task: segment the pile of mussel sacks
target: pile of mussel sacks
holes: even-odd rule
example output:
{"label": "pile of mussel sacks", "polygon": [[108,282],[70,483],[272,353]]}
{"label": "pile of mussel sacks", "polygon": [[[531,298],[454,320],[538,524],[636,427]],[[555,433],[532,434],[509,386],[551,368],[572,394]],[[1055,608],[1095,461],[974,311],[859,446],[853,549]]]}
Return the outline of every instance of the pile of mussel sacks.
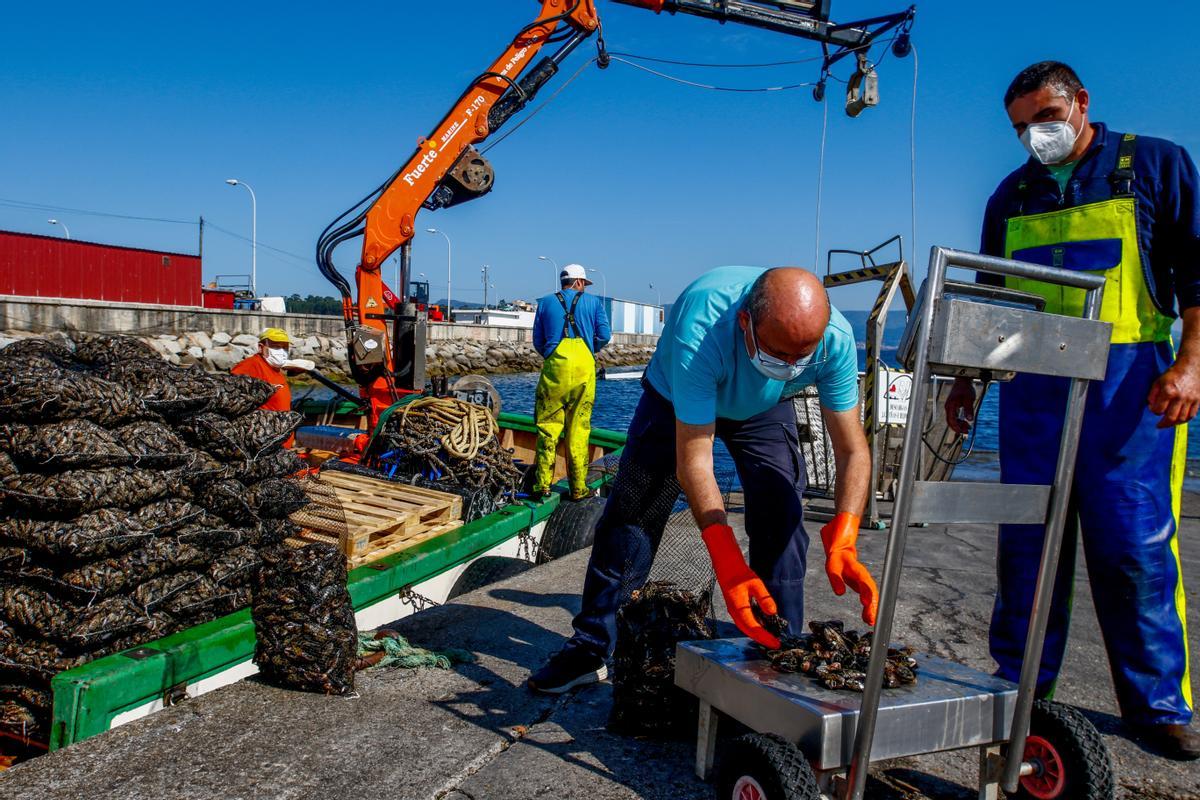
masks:
{"label": "pile of mussel sacks", "polygon": [[43,339],[23,339],[0,350],[0,730],[40,743],[48,739],[51,708],[50,680],[58,673],[246,607],[264,549],[278,546],[295,531],[287,516],[308,502],[302,484],[292,478],[304,467],[299,458],[281,446],[301,420],[298,414],[258,410],[276,388],[260,380],[171,365],[145,343],[125,337],[89,336],[65,345]]}

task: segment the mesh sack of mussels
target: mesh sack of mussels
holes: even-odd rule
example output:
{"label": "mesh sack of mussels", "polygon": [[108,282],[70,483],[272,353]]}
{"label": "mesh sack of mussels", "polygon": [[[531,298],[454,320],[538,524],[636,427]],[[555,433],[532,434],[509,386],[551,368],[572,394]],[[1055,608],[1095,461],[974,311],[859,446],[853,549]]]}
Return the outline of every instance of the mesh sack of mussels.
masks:
{"label": "mesh sack of mussels", "polygon": [[347,575],[345,556],[333,545],[314,543],[297,548],[281,545],[260,551],[263,563],[254,589],[251,608],[256,631],[255,662],[266,679],[282,687],[333,695],[351,694],[358,641],[354,610],[346,587]]}
{"label": "mesh sack of mussels", "polygon": [[711,639],[714,635],[707,618],[711,605],[711,594],[694,594],[667,581],[649,582],[632,596],[618,611],[616,644],[613,659],[613,702],[608,724],[611,730],[624,735],[669,736],[694,731],[697,711],[697,699],[674,685],[675,652],[678,642]]}
{"label": "mesh sack of mussels", "polygon": [[250,590],[262,561],[259,550],[276,546],[296,531],[286,516],[308,499],[289,477],[304,465],[281,445],[300,420],[296,415],[257,411],[275,387],[246,376],[213,375],[168,364],[140,340],[103,336],[77,340],[74,350],[46,340],[28,338],[0,350],[0,730],[44,736],[46,720],[38,703],[54,674],[250,605]]}

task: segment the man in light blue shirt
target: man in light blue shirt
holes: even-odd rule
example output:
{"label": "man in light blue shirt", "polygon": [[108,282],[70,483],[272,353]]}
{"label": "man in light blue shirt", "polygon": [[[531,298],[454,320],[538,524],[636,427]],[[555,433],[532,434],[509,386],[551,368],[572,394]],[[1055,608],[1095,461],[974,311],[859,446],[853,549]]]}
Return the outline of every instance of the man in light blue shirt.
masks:
{"label": "man in light blue shirt", "polygon": [[[779,647],[778,639],[764,628],[752,605],[768,615],[778,613],[795,630],[803,630],[803,588],[808,540],[802,521],[802,494],[807,480],[790,397],[805,386],[816,384],[837,464],[836,516],[822,531],[828,577],[837,595],[849,586],[860,596],[864,620],[873,625],[877,598],[875,583],[856,557],[855,538],[870,482],[870,456],[858,411],[857,349],[849,323],[831,305],[818,277],[800,268],[725,267],[706,273],[686,288],[674,305],[646,374],[643,396],[634,415],[615,484],[597,528],[574,636],[529,682],[534,690],[556,694],[603,677],[615,642],[615,613],[626,594],[644,583],[673,502],[682,487],[707,545],[731,617],[741,630],[766,647]],[[751,561],[747,564],[734,538],[713,469],[713,441],[719,435],[733,457],[744,492]]]}

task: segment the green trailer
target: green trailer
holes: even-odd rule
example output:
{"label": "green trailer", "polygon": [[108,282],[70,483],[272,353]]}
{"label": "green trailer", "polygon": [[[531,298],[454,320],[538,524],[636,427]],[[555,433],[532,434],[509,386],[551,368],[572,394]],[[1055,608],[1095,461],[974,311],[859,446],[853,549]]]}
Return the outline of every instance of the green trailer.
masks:
{"label": "green trailer", "polygon": [[[53,718],[49,749],[58,749],[103,732],[115,726],[253,674],[254,630],[248,608],[232,614],[58,674],[53,680]],[[561,494],[555,493],[548,498],[511,504],[491,514],[349,572],[349,588],[360,630],[372,629],[422,609],[426,604],[445,601],[456,580],[470,564],[487,555],[534,560],[540,538],[559,513]],[[531,416],[503,412],[499,417],[504,446],[513,448],[519,458],[530,460],[537,434]],[[594,428],[591,437],[593,461],[618,454],[625,442],[625,434]],[[606,469],[593,472],[592,487],[600,489],[611,477]]]}

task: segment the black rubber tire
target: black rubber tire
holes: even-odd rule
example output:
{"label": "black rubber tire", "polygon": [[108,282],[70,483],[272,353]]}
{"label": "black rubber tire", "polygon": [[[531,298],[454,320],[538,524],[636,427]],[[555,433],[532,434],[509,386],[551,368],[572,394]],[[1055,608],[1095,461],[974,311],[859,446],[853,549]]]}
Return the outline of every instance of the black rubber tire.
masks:
{"label": "black rubber tire", "polygon": [[604,508],[606,501],[603,497],[590,497],[575,501],[571,501],[564,498],[548,520],[538,549],[537,563],[542,564],[580,550],[590,547],[594,540],[596,527]]}
{"label": "black rubber tire", "polygon": [[[1053,746],[1059,756],[1065,779],[1064,784],[1053,800],[1112,800],[1115,796],[1115,779],[1110,755],[1098,731],[1080,712],[1069,706],[1046,700],[1037,700],[1033,705],[1029,735],[1040,737]],[[1022,786],[1012,797],[1022,800],[1034,800],[1034,796]]]}
{"label": "black rubber tire", "polygon": [[474,560],[458,578],[447,596],[449,600],[475,590],[523,573],[534,567],[533,563],[525,559],[500,556],[485,556]]}
{"label": "black rubber tire", "polygon": [[800,750],[792,743],[778,735],[753,733],[743,735],[729,741],[722,752],[717,771],[716,800],[740,800],[734,793],[742,777],[752,778],[764,792],[764,800],[820,800],[821,796],[815,774]]}

